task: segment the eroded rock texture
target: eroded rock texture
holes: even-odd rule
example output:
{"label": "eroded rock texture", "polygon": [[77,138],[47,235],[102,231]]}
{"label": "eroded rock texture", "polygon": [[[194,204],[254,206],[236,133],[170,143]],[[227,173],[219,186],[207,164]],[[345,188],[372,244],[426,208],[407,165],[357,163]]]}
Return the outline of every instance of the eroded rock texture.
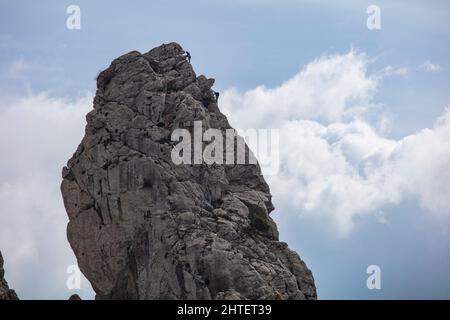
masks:
{"label": "eroded rock texture", "polygon": [[0,300],[18,300],[18,298],[14,290],[10,289],[4,277],[5,272],[3,267],[4,265],[4,261],[2,255],[0,251]]}
{"label": "eroded rock texture", "polygon": [[88,114],[85,137],[63,171],[62,193],[69,220],[67,234],[82,271],[92,284],[98,299],[312,299],[317,297],[312,274],[298,255],[278,240],[277,227],[268,214],[273,210],[270,192],[258,165],[175,165],[171,159],[171,151],[176,142],[170,141],[174,128],[186,128],[192,130],[193,120],[202,121],[204,129],[213,128],[224,130],[230,127],[225,116],[219,110],[212,90],[213,80],[196,74],[185,58],[183,49],[177,43],[170,43],[156,48],[145,54],[134,51],[120,57],[98,76],[94,109]]}

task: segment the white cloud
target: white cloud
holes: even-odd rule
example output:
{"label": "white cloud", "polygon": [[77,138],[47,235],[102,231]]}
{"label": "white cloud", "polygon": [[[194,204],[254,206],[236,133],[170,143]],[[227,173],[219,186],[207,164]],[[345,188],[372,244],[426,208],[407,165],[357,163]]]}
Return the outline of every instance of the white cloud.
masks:
{"label": "white cloud", "polygon": [[435,73],[433,72],[437,72],[441,70],[441,66],[433,63],[428,60],[421,65],[421,68],[428,72]]}
{"label": "white cloud", "polygon": [[[382,207],[398,203],[409,197],[414,197],[423,208],[438,215],[450,213],[450,143],[450,111],[445,112],[434,126],[398,140],[386,138],[376,123],[383,129],[390,124],[384,113],[372,123],[365,118],[366,111],[375,108],[374,97],[378,83],[383,79],[380,74],[368,75],[367,68],[369,61],[365,55],[352,51],[347,54],[324,56],[312,62],[283,84],[274,88],[259,87],[246,92],[228,90],[221,95],[220,107],[228,115],[232,125],[239,128],[281,128],[281,169],[278,175],[268,177],[277,210],[295,212],[304,216],[330,221],[339,233],[345,234],[351,231],[357,216],[372,215],[383,223],[387,220]],[[59,189],[61,169],[82,138],[86,114],[92,105],[91,97],[85,97],[72,101],[65,99],[52,98],[42,92],[7,104],[0,102],[0,140],[2,152],[0,156],[0,248],[6,257],[8,281],[24,298],[66,298],[70,294],[65,287],[67,265],[75,263],[75,258],[68,244],[65,233],[67,219]],[[83,281],[84,297],[92,297],[92,289]]]}
{"label": "white cloud", "polygon": [[[66,288],[66,267],[77,262],[67,242],[65,228],[68,221],[63,205],[59,189],[62,167],[76,148],[83,135],[84,118],[92,104],[90,96],[73,101],[51,98],[45,92],[8,103],[0,104],[0,141],[1,145],[0,166],[0,248],[5,256],[7,279],[12,287],[17,290],[21,298],[67,298],[71,294]],[[80,295],[91,296],[89,285],[84,281],[84,289]]]}
{"label": "white cloud", "polygon": [[386,123],[385,114],[380,114],[378,121],[365,119],[365,112],[376,107],[373,99],[378,82],[383,79],[379,72],[372,75],[367,74],[368,58],[352,51],[343,55],[325,56],[310,63],[292,78],[276,88],[261,87],[241,93],[231,89],[223,93],[220,106],[229,117],[232,125],[241,128],[280,127],[280,145],[281,169],[276,176],[267,176],[274,196],[275,204],[280,210],[295,212],[309,217],[324,218],[337,227],[337,232],[345,235],[351,231],[356,217],[363,215],[378,215],[385,206],[397,204],[408,197],[414,197],[425,211],[447,216],[450,212],[450,145],[450,111],[446,111],[433,128],[421,130],[415,134],[396,140],[383,137],[384,132],[371,123]]}

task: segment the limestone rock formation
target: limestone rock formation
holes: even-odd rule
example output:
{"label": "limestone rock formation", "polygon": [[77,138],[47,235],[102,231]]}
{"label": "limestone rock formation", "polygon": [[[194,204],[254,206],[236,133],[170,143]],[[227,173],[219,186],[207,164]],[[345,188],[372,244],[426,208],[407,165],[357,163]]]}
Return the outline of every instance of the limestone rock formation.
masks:
{"label": "limestone rock formation", "polygon": [[134,50],[114,60],[109,67],[98,75],[94,108],[87,116],[85,135],[75,153],[63,170],[62,194],[69,219],[67,234],[81,270],[91,283],[99,299],[316,299],[316,291],[312,274],[303,261],[284,243],[278,241],[278,231],[269,214],[273,209],[270,191],[261,173],[259,165],[175,164],[171,159],[171,152],[177,141],[171,141],[171,134],[175,128],[185,128],[192,131],[193,121],[202,121],[203,129],[214,128],[222,130],[231,128],[226,118],[219,110],[212,88],[214,81],[202,75],[197,77],[182,48],[177,43],[169,43],[153,49],[144,55]]}
{"label": "limestone rock formation", "polygon": [[9,288],[8,284],[4,278],[5,271],[3,267],[4,265],[4,261],[2,255],[0,251],[0,300],[18,300],[17,293],[16,295],[15,291]]}

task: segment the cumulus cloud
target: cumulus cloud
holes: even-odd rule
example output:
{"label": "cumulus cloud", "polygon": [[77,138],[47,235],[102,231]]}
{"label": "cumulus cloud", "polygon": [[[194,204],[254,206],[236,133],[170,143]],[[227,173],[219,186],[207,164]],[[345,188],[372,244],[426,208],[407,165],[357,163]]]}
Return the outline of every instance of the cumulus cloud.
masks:
{"label": "cumulus cloud", "polygon": [[[287,81],[275,88],[258,87],[243,93],[233,89],[224,92],[221,107],[229,117],[232,125],[241,128],[255,128],[278,127],[280,131],[280,169],[276,175],[268,176],[269,183],[274,194],[275,204],[280,209],[311,217],[324,218],[335,226],[338,233],[344,235],[352,230],[356,217],[366,215],[377,217],[384,207],[397,204],[410,197],[415,198],[424,210],[443,216],[450,212],[450,184],[450,143],[450,111],[445,111],[442,117],[437,120],[434,126],[397,140],[385,137],[383,128],[377,125],[386,122],[386,115],[380,113],[379,119],[367,120],[369,111],[378,109],[374,97],[378,83],[384,78],[379,73],[368,74],[367,69],[369,61],[365,55],[351,51],[347,54],[324,56],[310,63]],[[393,70],[390,66],[389,73]]]}
{"label": "cumulus cloud", "polygon": [[[84,97],[71,101],[64,99],[51,98],[46,93],[41,93],[7,103],[0,103],[0,135],[1,139],[0,172],[0,249],[4,253],[8,280],[22,298],[66,298],[71,294],[66,287],[67,276],[66,271],[69,265],[77,263],[67,241],[65,231],[67,219],[59,189],[61,169],[76,147],[83,135],[85,115],[92,106],[91,97]],[[84,279],[81,295],[90,295],[91,289]]]}

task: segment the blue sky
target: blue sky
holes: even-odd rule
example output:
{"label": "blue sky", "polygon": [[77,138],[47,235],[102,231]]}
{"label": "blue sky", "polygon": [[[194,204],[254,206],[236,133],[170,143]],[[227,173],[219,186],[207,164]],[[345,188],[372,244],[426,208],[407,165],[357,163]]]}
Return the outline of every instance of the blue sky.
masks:
{"label": "blue sky", "polygon": [[[450,207],[444,197],[448,187],[445,179],[449,174],[450,153],[441,147],[448,137],[447,124],[436,124],[450,104],[450,27],[448,23],[450,4],[446,1],[343,1],[338,5],[333,1],[282,0],[176,1],[135,1],[131,4],[124,1],[6,1],[0,0],[0,109],[3,127],[0,145],[16,158],[3,151],[0,157],[0,177],[2,206],[0,210],[0,247],[5,257],[9,282],[23,298],[66,298],[70,293],[65,287],[65,267],[75,260],[65,240],[65,215],[58,192],[60,168],[75,149],[83,133],[84,115],[90,107],[90,100],[95,91],[95,76],[116,57],[131,50],[146,51],[164,42],[177,41],[192,54],[192,63],[197,73],[216,78],[215,88],[225,92],[222,109],[235,115],[270,114],[271,105],[261,106],[256,88],[264,85],[263,97],[276,98],[286,93],[304,101],[305,81],[323,81],[323,88],[336,88],[351,97],[356,94],[358,103],[368,108],[364,114],[332,117],[324,121],[298,107],[288,106],[278,125],[283,126],[290,121],[303,133],[311,132],[335,154],[345,158],[342,171],[329,173],[343,178],[346,183],[360,183],[356,190],[370,189],[370,208],[350,206],[358,201],[340,193],[321,194],[319,201],[303,190],[310,185],[292,183],[301,203],[292,202],[280,193],[286,186],[282,179],[269,178],[277,210],[272,214],[279,225],[281,236],[309,265],[315,275],[320,299],[362,298],[450,298],[450,240],[449,225]],[[335,147],[321,132],[333,124],[343,124],[345,133],[339,133],[337,138],[343,145],[349,141],[348,131],[355,130],[366,144],[388,149],[373,175],[396,170],[381,186],[367,178],[345,173],[361,166],[369,170],[365,160],[351,161],[355,156]],[[371,264],[380,265],[382,272],[382,290],[368,290],[366,286],[366,267]],[[356,70],[357,80],[375,86],[369,90],[335,85],[339,81],[347,82],[341,70]],[[81,7],[81,30],[68,30],[66,9],[71,3]],[[372,3],[381,8],[381,30],[368,30],[366,9]],[[344,232],[338,228],[343,217],[325,211],[334,207],[351,212],[351,226]],[[302,180],[305,166],[297,166],[294,160],[287,172]],[[326,117],[336,111],[332,94],[325,101],[332,101],[324,110]],[[244,127],[249,124],[231,115],[232,124]],[[303,80],[289,87],[283,85],[297,75]],[[84,284],[82,295],[92,297],[92,291]],[[36,155],[38,159],[30,168],[27,159]],[[321,182],[328,184],[328,179],[311,180],[311,185]],[[375,197],[373,192],[385,193],[393,196]],[[271,126],[276,124],[260,122],[252,125]],[[312,92],[314,100],[320,98],[321,92]],[[386,120],[387,128],[380,128],[380,120]],[[315,201],[330,203],[329,207],[318,205]],[[38,219],[42,222],[34,225],[29,219]],[[349,129],[356,122],[361,129]],[[246,110],[235,101],[245,102]],[[361,69],[350,69],[359,62]],[[281,87],[277,96],[272,92]],[[353,110],[345,104],[343,110]],[[319,73],[309,72],[308,66]]]}

